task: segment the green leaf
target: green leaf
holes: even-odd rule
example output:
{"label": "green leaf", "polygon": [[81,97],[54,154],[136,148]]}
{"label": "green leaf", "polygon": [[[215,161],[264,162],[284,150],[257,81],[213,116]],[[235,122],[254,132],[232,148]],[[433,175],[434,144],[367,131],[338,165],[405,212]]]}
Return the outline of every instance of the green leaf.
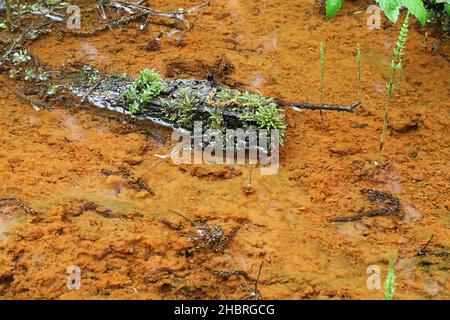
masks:
{"label": "green leaf", "polygon": [[328,19],[332,19],[337,13],[341,8],[343,4],[344,0],[326,0],[326,15]]}
{"label": "green leaf", "polygon": [[422,25],[425,25],[426,21],[426,10],[422,1],[423,0],[400,0],[401,5],[406,7],[412,15],[416,17]]}
{"label": "green leaf", "polygon": [[450,16],[450,4],[446,3],[445,6],[446,11],[448,16]]}
{"label": "green leaf", "polygon": [[375,0],[380,6],[382,10],[391,22],[396,23],[398,19],[401,7],[406,7],[412,15],[416,17],[423,26],[426,21],[426,10],[422,0]]}
{"label": "green leaf", "polygon": [[0,23],[0,30],[6,30],[7,29],[7,25],[4,23]]}
{"label": "green leaf", "polygon": [[380,6],[381,9],[389,20],[394,23],[398,20],[399,12],[400,12],[401,4],[399,0],[375,0]]}

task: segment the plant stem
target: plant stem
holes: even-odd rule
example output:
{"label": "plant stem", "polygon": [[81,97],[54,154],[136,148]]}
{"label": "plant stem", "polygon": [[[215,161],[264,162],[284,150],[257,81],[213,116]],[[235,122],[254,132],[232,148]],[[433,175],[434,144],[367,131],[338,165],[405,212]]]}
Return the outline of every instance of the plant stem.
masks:
{"label": "plant stem", "polygon": [[392,257],[390,257],[389,260],[389,267],[387,276],[384,284],[385,290],[385,299],[388,300],[393,300],[396,289],[396,277],[394,265],[394,261]]}
{"label": "plant stem", "polygon": [[22,5],[22,0],[18,0],[17,5],[17,16],[18,14],[17,20],[19,28],[21,27],[21,21]]}
{"label": "plant stem", "polygon": [[361,75],[361,54],[360,45],[358,42],[357,47],[357,58],[358,76],[358,91],[359,101],[362,101],[362,92]]}
{"label": "plant stem", "polygon": [[321,75],[320,94],[320,104],[323,105],[324,101],[324,47],[323,42],[320,42],[320,53],[321,71]]}
{"label": "plant stem", "polygon": [[[385,137],[385,132],[387,129],[388,121],[388,117],[390,110],[390,103],[392,95],[393,89],[392,85],[388,87],[386,106],[383,123],[382,131],[379,144],[378,157],[378,163],[381,163],[382,148],[383,148]],[[388,83],[388,85],[392,84]]]}
{"label": "plant stem", "polygon": [[8,25],[10,32],[13,28],[13,24],[12,13],[11,9],[10,0],[5,0],[5,4],[7,20]]}
{"label": "plant stem", "polygon": [[403,23],[401,31],[394,50],[394,57],[391,63],[391,75],[389,80],[387,84],[387,94],[386,107],[384,117],[383,125],[380,139],[378,151],[378,163],[381,164],[382,151],[384,144],[385,140],[385,136],[388,125],[388,120],[390,109],[390,105],[393,91],[397,85],[396,82],[396,72],[398,69],[401,73],[402,67],[402,60],[403,50],[405,46],[407,37],[409,21],[409,11],[408,11]]}

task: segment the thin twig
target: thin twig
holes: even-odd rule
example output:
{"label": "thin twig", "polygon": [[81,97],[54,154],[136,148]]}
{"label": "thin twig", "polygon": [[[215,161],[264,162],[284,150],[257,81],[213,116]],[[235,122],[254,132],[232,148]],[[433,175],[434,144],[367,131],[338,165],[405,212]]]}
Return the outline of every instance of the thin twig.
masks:
{"label": "thin twig", "polygon": [[417,256],[422,256],[426,254],[426,250],[429,245],[431,242],[434,236],[434,234],[432,234],[430,238],[426,244],[417,252]]}
{"label": "thin twig", "polygon": [[324,110],[341,111],[354,113],[355,112],[357,107],[361,106],[361,102],[359,101],[358,101],[353,104],[348,106],[336,105],[330,104],[332,105],[324,104],[316,104],[308,102],[291,102],[283,100],[277,99],[275,99],[278,104],[282,106],[289,106],[295,109],[305,109],[320,110]]}
{"label": "thin twig", "polygon": [[194,221],[190,219],[178,212],[172,209],[169,209],[169,211],[170,211],[181,217],[187,221],[192,222],[190,223],[195,223]]}
{"label": "thin twig", "polygon": [[264,261],[263,259],[260,265],[256,281],[255,282],[255,293],[258,292],[258,285],[260,278],[261,273],[264,262]]}

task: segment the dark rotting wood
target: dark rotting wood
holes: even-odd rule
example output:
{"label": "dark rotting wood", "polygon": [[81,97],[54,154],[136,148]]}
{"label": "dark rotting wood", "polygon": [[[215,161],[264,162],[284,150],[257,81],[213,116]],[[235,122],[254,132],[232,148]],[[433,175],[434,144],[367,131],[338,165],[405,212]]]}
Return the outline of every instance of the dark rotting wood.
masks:
{"label": "dark rotting wood", "polygon": [[376,209],[363,212],[354,215],[342,217],[332,218],[327,221],[332,222],[349,222],[361,220],[362,218],[367,217],[388,216],[392,215],[399,216],[401,212],[400,207],[400,200],[396,197],[388,193],[376,190],[370,189],[361,189],[360,192],[367,196],[368,200],[373,203],[379,206]]}

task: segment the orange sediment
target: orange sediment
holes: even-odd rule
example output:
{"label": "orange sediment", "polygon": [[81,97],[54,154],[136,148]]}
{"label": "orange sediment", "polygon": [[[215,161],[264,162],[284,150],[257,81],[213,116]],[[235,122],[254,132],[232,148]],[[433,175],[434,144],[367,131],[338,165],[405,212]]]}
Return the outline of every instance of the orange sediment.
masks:
{"label": "orange sediment", "polygon": [[[368,266],[379,264],[384,281],[390,255],[396,258],[397,285],[396,298],[449,299],[450,197],[450,153],[449,44],[411,27],[406,49],[402,85],[393,98],[390,125],[383,152],[386,167],[374,168],[384,109],[386,76],[389,72],[391,52],[400,27],[385,22],[381,30],[367,30],[366,2],[348,2],[332,22],[324,18],[313,1],[229,1],[213,3],[179,46],[165,35],[157,47],[151,45],[155,36],[168,29],[150,23],[144,33],[128,26],[85,38],[66,35],[60,42],[54,34],[32,43],[30,50],[41,62],[55,68],[70,60],[93,64],[104,72],[125,72],[135,75],[145,67],[155,68],[166,77],[205,77],[220,57],[225,56],[235,70],[217,80],[229,85],[237,83],[246,89],[287,100],[320,102],[320,74],[319,45],[322,40],[325,46],[325,102],[347,105],[358,100],[356,42],[361,44],[362,60],[363,110],[354,113],[302,111],[286,110],[287,131],[278,175],[261,176],[257,168],[253,169],[251,194],[242,191],[248,183],[248,166],[175,165],[154,155],[170,153],[171,146],[128,125],[83,110],[66,108],[36,111],[16,94],[15,82],[0,74],[0,196],[14,194],[39,213],[32,216],[11,200],[0,202],[0,297],[7,299],[85,299],[89,298],[164,299],[238,299],[246,294],[239,285],[250,285],[264,259],[264,266],[258,287],[264,299],[383,299],[383,290],[369,290],[366,285]],[[367,210],[370,204],[359,192],[364,187],[390,192],[401,200],[403,215],[369,218],[347,223],[329,223],[329,219]],[[208,224],[223,226],[226,234],[239,225],[239,230],[221,254],[207,248],[187,257],[180,254],[194,245],[195,230],[173,210],[192,220],[205,220]],[[125,177],[117,173],[119,167],[127,168],[138,176],[153,168],[143,179],[156,194],[134,188]],[[81,289],[67,289],[67,268],[72,264],[81,268]],[[178,1],[152,1],[152,6],[169,10],[184,6],[186,1]],[[244,270],[250,276],[232,275],[225,281],[212,270]],[[169,228],[163,220],[185,226],[188,234]],[[424,257],[415,255],[433,234],[433,238]]]}

